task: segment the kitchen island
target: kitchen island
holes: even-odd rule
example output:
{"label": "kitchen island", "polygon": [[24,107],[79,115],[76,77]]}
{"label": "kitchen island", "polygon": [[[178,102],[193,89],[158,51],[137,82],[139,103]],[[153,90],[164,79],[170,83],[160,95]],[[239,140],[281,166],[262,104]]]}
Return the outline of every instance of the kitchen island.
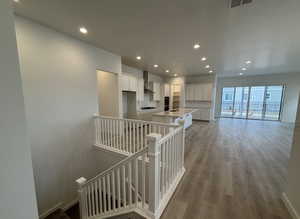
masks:
{"label": "kitchen island", "polygon": [[184,127],[187,128],[191,126],[192,124],[192,113],[196,111],[197,111],[197,109],[193,109],[179,108],[178,110],[174,111],[168,111],[156,113],[155,112],[152,116],[152,120],[157,122],[168,123],[172,123],[179,124],[179,121],[184,121]]}

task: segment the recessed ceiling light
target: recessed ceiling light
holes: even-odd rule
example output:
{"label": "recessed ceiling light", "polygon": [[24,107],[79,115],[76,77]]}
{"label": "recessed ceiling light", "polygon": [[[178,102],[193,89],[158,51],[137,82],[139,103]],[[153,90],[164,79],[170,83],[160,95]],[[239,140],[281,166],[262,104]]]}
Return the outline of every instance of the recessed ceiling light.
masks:
{"label": "recessed ceiling light", "polygon": [[156,64],[153,66],[156,68],[159,66]]}
{"label": "recessed ceiling light", "polygon": [[245,64],[249,64],[253,63],[249,60],[245,62],[247,63]]}
{"label": "recessed ceiling light", "polygon": [[206,65],[205,68],[208,68],[206,69],[210,68],[210,65]]}
{"label": "recessed ceiling light", "polygon": [[169,73],[169,70],[166,70],[166,73]]}
{"label": "recessed ceiling light", "polygon": [[196,43],[193,47],[195,49],[199,49],[200,48],[200,44]]}
{"label": "recessed ceiling light", "polygon": [[87,29],[84,27],[80,27],[79,30],[81,33],[86,34],[88,33]]}
{"label": "recessed ceiling light", "polygon": [[248,69],[246,68],[242,68],[243,71],[246,71]]}
{"label": "recessed ceiling light", "polygon": [[137,56],[136,58],[137,60],[141,60],[141,56]]}
{"label": "recessed ceiling light", "polygon": [[209,73],[213,73],[213,70],[210,70]]}
{"label": "recessed ceiling light", "polygon": [[206,57],[202,57],[201,59],[202,61],[206,61],[208,59]]}
{"label": "recessed ceiling light", "polygon": [[239,75],[243,75],[243,73],[239,73]]}
{"label": "recessed ceiling light", "polygon": [[19,0],[14,0],[14,2],[19,3]]}
{"label": "recessed ceiling light", "polygon": [[174,74],[175,77],[177,77],[177,74]]}

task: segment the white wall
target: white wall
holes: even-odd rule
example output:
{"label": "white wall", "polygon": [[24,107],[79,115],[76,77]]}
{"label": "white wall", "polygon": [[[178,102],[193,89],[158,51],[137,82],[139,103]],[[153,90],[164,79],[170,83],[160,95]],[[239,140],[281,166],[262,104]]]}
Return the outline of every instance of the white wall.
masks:
{"label": "white wall", "polygon": [[98,156],[101,152],[97,153],[91,147],[93,139],[92,115],[98,111],[97,90],[97,69],[117,73],[121,73],[121,57],[97,48],[83,42],[22,18],[16,17],[16,25],[17,37],[25,99],[26,112],[31,143],[34,173],[40,215],[54,207],[64,206],[77,197],[75,180],[82,176],[89,178],[100,172],[116,160],[104,156]]}
{"label": "white wall", "polygon": [[300,73],[296,73],[292,74],[279,74],[265,75],[249,76],[227,77],[219,77],[217,80],[216,106],[216,117],[220,116],[221,106],[221,98],[222,88],[226,86],[244,86],[267,85],[285,85],[286,87],[284,99],[284,105],[282,113],[282,121],[291,123],[295,122],[298,102],[298,98],[300,90]]}
{"label": "white wall", "polygon": [[16,41],[11,4],[11,0],[2,0],[0,3],[0,26],[2,30],[0,33],[0,87],[0,127],[0,219],[38,219],[35,193],[31,157],[29,139],[26,127],[26,122],[22,86],[18,59]]}
{"label": "white wall", "polygon": [[300,164],[300,106],[299,104],[298,109],[298,110],[294,133],[293,143],[289,162],[288,173],[287,184],[286,189],[285,191],[288,199],[295,211],[299,218],[300,214],[300,192],[299,188],[300,180],[299,168]]}

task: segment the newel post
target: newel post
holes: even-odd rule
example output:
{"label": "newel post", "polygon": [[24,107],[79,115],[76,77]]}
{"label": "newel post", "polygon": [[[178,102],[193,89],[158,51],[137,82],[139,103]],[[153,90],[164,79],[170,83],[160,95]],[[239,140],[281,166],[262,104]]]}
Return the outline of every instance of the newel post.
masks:
{"label": "newel post", "polygon": [[149,151],[148,155],[149,157],[149,210],[155,215],[156,212],[159,206],[160,196],[160,158],[161,146],[159,142],[162,137],[160,134],[152,133],[148,135],[147,134],[147,139]]}
{"label": "newel post", "polygon": [[86,219],[87,217],[87,210],[85,205],[85,201],[86,195],[83,190],[83,187],[87,180],[83,177],[82,177],[78,179],[77,178],[76,182],[78,186],[79,203],[80,213],[80,219]]}

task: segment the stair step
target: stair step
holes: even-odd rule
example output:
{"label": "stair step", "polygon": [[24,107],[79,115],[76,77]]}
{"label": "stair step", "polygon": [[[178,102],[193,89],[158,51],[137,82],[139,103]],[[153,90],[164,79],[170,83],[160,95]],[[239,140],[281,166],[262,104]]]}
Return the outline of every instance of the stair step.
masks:
{"label": "stair step", "polygon": [[145,218],[134,212],[126,214],[116,216],[114,217],[110,217],[110,219],[145,219]]}
{"label": "stair step", "polygon": [[57,210],[45,218],[46,219],[70,219],[70,217],[64,212],[60,209],[58,210]]}

